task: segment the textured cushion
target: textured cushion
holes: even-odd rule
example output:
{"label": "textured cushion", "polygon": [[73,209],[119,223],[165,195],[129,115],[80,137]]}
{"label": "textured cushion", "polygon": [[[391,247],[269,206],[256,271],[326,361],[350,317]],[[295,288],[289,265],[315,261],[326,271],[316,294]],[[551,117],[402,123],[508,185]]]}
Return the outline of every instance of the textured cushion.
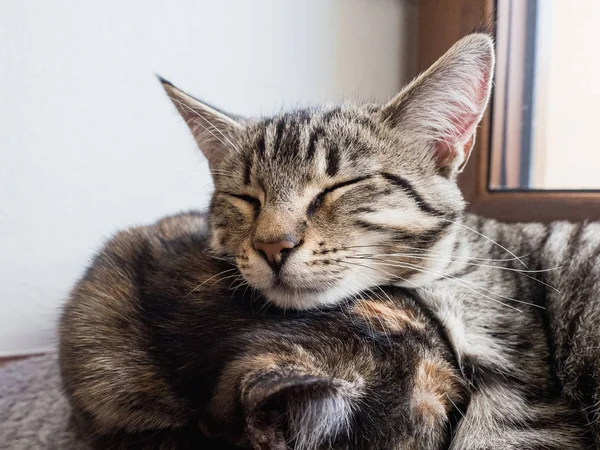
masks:
{"label": "textured cushion", "polygon": [[90,448],[78,440],[69,425],[69,405],[62,392],[56,354],[50,354],[31,358],[26,360],[10,363],[0,369],[0,449],[22,450],[54,449],[85,450]]}

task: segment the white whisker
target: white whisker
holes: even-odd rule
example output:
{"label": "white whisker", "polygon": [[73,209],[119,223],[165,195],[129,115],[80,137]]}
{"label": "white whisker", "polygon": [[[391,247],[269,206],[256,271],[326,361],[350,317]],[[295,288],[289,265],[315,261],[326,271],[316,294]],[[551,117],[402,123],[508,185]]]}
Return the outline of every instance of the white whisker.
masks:
{"label": "white whisker", "polygon": [[[461,262],[461,264],[489,268],[493,268],[503,270],[516,272],[523,273],[541,273],[548,272],[556,270],[561,269],[561,266],[545,269],[534,270],[532,269],[518,269],[501,266],[477,263]],[[425,256],[417,254],[410,254],[397,253],[393,254],[362,254],[362,255],[375,257],[388,256],[395,256],[408,257],[418,259],[430,259],[437,260],[443,262],[451,262],[455,259],[452,257],[441,257]]]}
{"label": "white whisker", "polygon": [[518,260],[524,267],[529,268],[518,256],[508,249],[489,237],[474,229],[469,227],[463,223],[444,218],[441,218],[441,220],[460,226],[480,236],[502,249]]}
{"label": "white whisker", "polygon": [[[201,283],[195,287],[183,297],[182,296],[182,300],[186,298],[198,289],[202,287],[204,284],[213,279],[223,274],[233,271],[237,270],[237,268],[232,268],[227,270],[226,270],[212,276]],[[215,282],[215,283],[221,281],[220,279]]]}
{"label": "white whisker", "polygon": [[462,411],[450,397],[446,391],[445,394],[448,399],[453,405],[460,414],[462,417],[466,419],[465,415]]}
{"label": "white whisker", "polygon": [[[473,282],[468,280],[459,278],[451,275],[433,271],[418,265],[407,263],[410,266],[415,269],[422,270],[427,270],[428,272],[446,279],[452,280],[460,284],[464,283],[465,284],[473,286],[476,288],[488,293],[496,296],[500,298],[541,309],[545,309],[544,307],[530,302],[528,302],[511,297],[496,293]],[[516,311],[523,312],[518,309],[513,307]],[[484,294],[478,293],[482,296]]]}
{"label": "white whisker", "polygon": [[[430,253],[436,255],[446,256],[450,256],[454,259],[460,259],[477,261],[494,262],[506,262],[518,260],[525,258],[529,256],[529,254],[522,255],[509,258],[501,258],[497,259],[493,258],[485,258],[457,255],[450,253],[421,248],[419,247],[408,246],[394,243],[393,246],[398,247],[405,248],[411,250],[416,250],[421,252],[424,254]],[[361,248],[372,248],[377,246],[371,245],[359,245],[355,246],[351,246],[343,247],[342,250]],[[389,256],[394,254],[385,254]]]}
{"label": "white whisker", "polygon": [[[552,268],[535,270],[528,270],[511,268],[502,266],[465,262],[458,261],[460,262],[458,263],[473,266],[501,270],[518,273],[553,290],[558,293],[561,293],[558,289],[551,285],[530,275],[532,273],[543,273],[561,269],[560,266]],[[374,259],[384,261],[386,261],[380,258],[388,256],[391,257],[404,257],[414,259],[421,259],[437,261],[450,263],[454,261],[454,257],[450,256],[443,257],[425,256],[419,254],[403,253],[391,253],[389,254],[358,254],[354,257],[350,256],[347,258],[368,259]],[[391,260],[387,260],[387,262],[398,262]]]}
{"label": "white whisker", "polygon": [[540,307],[530,303],[507,297],[501,295],[488,290],[474,283],[459,279],[455,277],[435,272],[425,268],[407,263],[399,264],[377,263],[378,262],[372,264],[404,268],[415,270],[424,273],[428,273],[446,279],[459,285],[479,295],[492,301],[522,313],[523,311],[513,306],[500,301],[468,286],[468,284],[472,284],[478,289],[492,294],[505,299],[533,306]]}

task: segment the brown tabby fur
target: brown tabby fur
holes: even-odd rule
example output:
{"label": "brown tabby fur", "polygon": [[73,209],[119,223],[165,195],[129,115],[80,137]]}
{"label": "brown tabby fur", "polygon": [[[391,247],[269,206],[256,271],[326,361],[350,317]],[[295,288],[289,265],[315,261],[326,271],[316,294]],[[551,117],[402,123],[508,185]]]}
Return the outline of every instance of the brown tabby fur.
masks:
{"label": "brown tabby fur", "polygon": [[60,351],[63,380],[83,432],[100,448],[225,448],[226,443],[254,449],[271,448],[398,449],[442,449],[449,441],[451,428],[467,398],[453,357],[438,327],[406,291],[393,287],[364,295],[337,309],[300,313],[283,313],[267,306],[256,292],[234,285],[240,274],[233,265],[209,256],[202,215],[188,214],[162,219],[155,225],[121,232],[107,243],[74,290],[62,317]]}
{"label": "brown tabby fur", "polygon": [[[109,242],[73,292],[62,319],[61,354],[66,390],[87,430],[107,447],[163,446],[182,448],[206,436],[257,449],[432,449],[448,447],[452,450],[581,450],[600,445],[600,224],[502,224],[466,214],[456,178],[466,163],[491,90],[494,62],[493,44],[488,35],[467,35],[386,105],[343,105],[293,111],[268,118],[244,119],[224,114],[164,81],[163,85],[209,162],[215,186],[205,233],[203,219],[189,214],[121,233]],[[264,248],[281,248],[278,266]]]}

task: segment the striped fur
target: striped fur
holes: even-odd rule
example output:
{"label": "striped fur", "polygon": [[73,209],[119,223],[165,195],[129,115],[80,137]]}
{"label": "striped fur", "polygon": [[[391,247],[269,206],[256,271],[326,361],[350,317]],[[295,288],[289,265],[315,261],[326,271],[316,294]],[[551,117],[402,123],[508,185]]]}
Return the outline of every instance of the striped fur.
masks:
{"label": "striped fur", "polygon": [[[387,105],[345,105],[293,111],[266,119],[240,119],[223,113],[162,82],[210,163],[215,185],[206,236],[187,230],[171,243],[162,236],[161,225],[120,234],[104,250],[74,292],[63,317],[62,349],[65,384],[75,407],[100,436],[130,435],[160,428],[179,433],[194,427],[189,418],[197,418],[205,435],[235,434],[230,443],[257,448],[412,449],[446,447],[452,407],[462,410],[449,445],[452,450],[600,448],[600,224],[504,224],[464,214],[464,202],[454,180],[468,159],[478,123],[489,97],[494,61],[492,43],[486,35],[467,36]],[[279,272],[272,270],[253,242],[286,241],[296,243]],[[284,315],[251,315],[254,295],[289,311]],[[422,306],[408,307],[405,289],[409,289]],[[231,279],[240,283],[230,295],[226,287]],[[204,286],[210,275],[218,280],[215,286]],[[205,338],[214,348],[199,347]],[[207,386],[194,387],[196,378]]]}
{"label": "striped fur", "polygon": [[[537,225],[502,225],[463,215],[464,204],[454,180],[468,158],[475,132],[489,96],[494,60],[490,39],[483,35],[469,35],[386,105],[348,105],[293,112],[264,120],[241,122],[242,128],[225,127],[221,133],[236,136],[236,151],[223,144],[218,170],[214,173],[216,192],[211,208],[214,251],[235,258],[245,279],[272,302],[284,308],[307,309],[335,303],[360,291],[391,283],[418,290],[447,329],[462,368],[472,388],[473,403],[459,429],[453,448],[577,448],[581,444],[579,420],[567,404],[572,399],[585,409],[590,421],[597,424],[598,387],[597,342],[589,329],[598,328],[596,299],[598,280],[588,266],[563,267],[572,261],[554,261],[561,245],[568,246],[568,238],[556,244],[551,236],[543,246],[544,229]],[[267,239],[294,239],[303,243],[290,254],[280,274],[274,274],[251,245],[256,236]],[[520,261],[478,233],[489,236],[514,252],[524,246],[530,266],[541,271],[563,265],[560,271],[526,273]],[[256,198],[251,212],[229,196],[239,193]],[[544,245],[554,245],[556,253],[541,254]],[[574,283],[557,293],[551,286]],[[594,253],[599,244],[590,242],[588,253]],[[204,114],[202,102],[191,106]],[[583,298],[569,299],[575,292],[583,292]],[[189,124],[195,114],[182,114]]]}
{"label": "striped fur", "polygon": [[390,287],[360,297],[340,308],[298,313],[270,309],[257,292],[235,285],[242,277],[233,264],[210,256],[203,215],[186,214],[165,219],[154,225],[120,232],[105,245],[72,293],[61,320],[60,361],[65,390],[73,407],[79,431],[98,449],[162,449],[227,449],[231,448],[321,450],[423,450],[448,448],[451,430],[467,400],[464,383],[441,329],[407,290]]}
{"label": "striped fur", "polygon": [[[600,224],[503,224],[466,215],[455,249],[444,258],[447,262],[438,279],[419,289],[422,298],[445,326],[461,368],[471,387],[471,402],[451,448],[459,449],[486,448],[536,449],[583,448],[585,436],[594,436],[596,448],[600,443],[600,431],[597,405],[600,399],[600,254]],[[520,260],[510,255],[499,244],[522,256]]]}

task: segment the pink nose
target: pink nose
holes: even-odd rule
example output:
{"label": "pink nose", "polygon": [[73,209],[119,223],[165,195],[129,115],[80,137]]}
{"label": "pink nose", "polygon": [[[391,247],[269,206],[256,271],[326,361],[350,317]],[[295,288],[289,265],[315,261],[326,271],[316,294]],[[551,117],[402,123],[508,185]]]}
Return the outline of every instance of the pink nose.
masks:
{"label": "pink nose", "polygon": [[283,263],[288,253],[296,246],[295,242],[284,240],[280,241],[274,242],[264,242],[258,241],[254,242],[254,248],[264,254],[268,262],[273,269],[277,271]]}

